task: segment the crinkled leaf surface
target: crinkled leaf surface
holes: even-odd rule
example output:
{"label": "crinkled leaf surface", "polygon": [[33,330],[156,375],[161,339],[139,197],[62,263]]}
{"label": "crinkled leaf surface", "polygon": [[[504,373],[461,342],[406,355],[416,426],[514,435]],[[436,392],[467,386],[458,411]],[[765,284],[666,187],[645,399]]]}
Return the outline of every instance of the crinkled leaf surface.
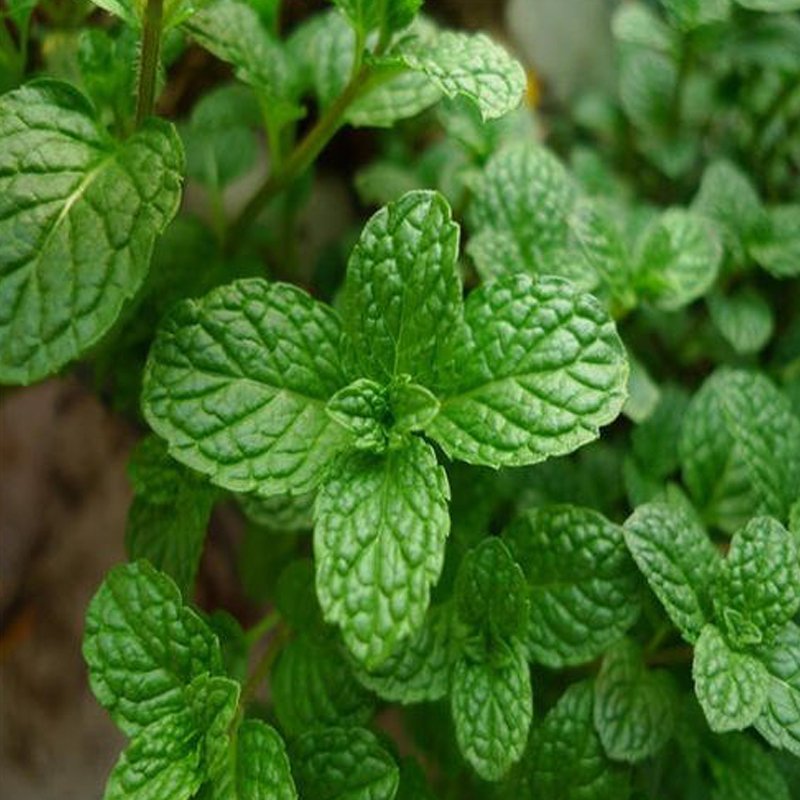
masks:
{"label": "crinkled leaf surface", "polygon": [[650,671],[644,665],[640,649],[631,640],[623,639],[606,652],[596,680],[593,717],[595,727],[607,755],[612,759],[635,763],[651,756],[663,747],[672,734],[674,723],[675,688],[668,673],[664,671]]}
{"label": "crinkled leaf surface", "polygon": [[93,693],[125,733],[132,736],[171,713],[182,713],[187,707],[186,689],[193,679],[206,673],[217,674],[223,670],[218,640],[207,626],[183,601],[176,585],[166,576],[158,572],[145,560],[116,567],[109,572],[88,608],[83,648]]}
{"label": "crinkled leaf surface", "polygon": [[765,666],[768,674],[766,703],[760,715],[754,723],[756,728],[773,747],[782,748],[800,758],[800,626],[790,622],[770,645],[758,652],[759,658]]}
{"label": "crinkled leaf surface", "polygon": [[702,296],[713,284],[717,276],[723,251],[711,225],[700,215],[683,209],[673,208],[664,212],[644,233],[638,247],[638,273],[636,279],[641,288],[642,293],[660,307],[667,310],[675,310]]}
{"label": "crinkled leaf surface", "polygon": [[730,621],[730,625],[725,625],[727,636],[736,643],[740,625],[746,633],[754,628],[765,643],[779,633],[794,616],[800,606],[800,557],[795,537],[773,518],[756,516],[734,535],[730,549],[719,570],[714,597],[714,602],[723,623]]}
{"label": "crinkled leaf surface", "polygon": [[363,728],[329,728],[308,732],[293,742],[290,751],[292,765],[301,797],[317,800],[393,800],[397,792],[399,781],[399,769],[389,754],[382,748],[374,735]]}
{"label": "crinkled leaf surface", "polygon": [[692,672],[697,696],[710,727],[716,732],[723,732],[742,729],[753,723],[759,716],[766,703],[768,683],[767,669],[756,657],[731,650],[718,628],[708,624],[703,629],[696,643]]}
{"label": "crinkled leaf surface", "polygon": [[589,661],[618,639],[635,621],[639,613],[635,568],[626,550],[622,529],[591,509],[568,506],[551,506],[526,511],[504,531],[503,538],[527,577],[529,596],[529,621],[524,639],[531,658],[550,667],[557,667]]}
{"label": "crinkled leaf surface", "polygon": [[520,104],[526,87],[526,77],[520,64],[510,56],[506,50],[483,34],[456,33],[447,31],[440,34],[433,43],[411,39],[401,43],[392,53],[412,69],[423,73],[448,97],[463,95],[476,104],[484,120],[494,119],[510,112]]}
{"label": "crinkled leaf surface", "polygon": [[767,378],[759,373],[720,368],[706,381],[692,400],[684,422],[680,444],[683,478],[706,519],[732,532],[755,514],[768,514],[785,521],[800,484],[800,420],[793,411],[788,398]]}
{"label": "crinkled leaf surface", "polygon": [[591,683],[583,682],[570,686],[540,724],[531,733],[527,766],[531,796],[541,800],[579,800],[628,797],[628,777],[620,768],[611,764],[604,754],[601,742],[593,726],[593,688]]}
{"label": "crinkled leaf surface", "polygon": [[175,214],[180,201],[183,151],[173,125],[152,119],[122,143],[109,137],[86,98],[68,84],[44,79],[0,97],[0,383],[30,383],[56,371],[85,352],[111,328],[125,304],[141,286],[147,274],[154,242]]}
{"label": "crinkled leaf surface", "polygon": [[152,346],[144,379],[143,408],[150,425],[169,443],[171,456],[208,476],[214,483],[234,491],[271,494],[307,492],[318,484],[336,453],[348,445],[352,436],[325,413],[326,401],[345,383],[338,355],[340,323],[331,309],[315,301],[298,288],[284,284],[270,284],[260,279],[243,279],[214,290],[201,300],[184,302],[173,309]]}
{"label": "crinkled leaf surface", "polygon": [[444,198],[436,192],[418,191],[409,193],[380,210],[367,222],[349,260],[344,295],[344,328],[352,348],[359,375],[385,382],[398,375],[407,375],[430,388],[437,387],[439,355],[445,336],[459,322],[462,290],[457,265],[459,228],[452,220],[449,206]]}
{"label": "crinkled leaf surface", "polygon": [[369,379],[359,378],[337,392],[327,403],[326,411],[333,420],[353,434],[355,447],[379,452],[384,449],[388,441],[388,429],[390,425],[390,409],[387,394],[383,386]]}
{"label": "crinkled leaf surface", "polygon": [[772,754],[768,752],[752,737],[741,734],[730,734],[716,738],[714,758],[708,760],[716,784],[710,800],[790,800],[791,796],[785,779]]}
{"label": "crinkled leaf surface", "polygon": [[386,700],[405,704],[436,701],[445,697],[449,689],[451,668],[456,658],[453,611],[449,604],[430,608],[421,627],[414,633],[376,669],[368,671],[356,662],[354,666],[355,675],[364,686]]}
{"label": "crinkled leaf surface", "polygon": [[464,657],[454,666],[451,690],[451,705],[457,741],[462,754],[480,776],[486,780],[499,780],[522,755],[526,744],[533,711],[533,703],[529,668],[522,645],[516,644],[508,649],[507,656],[501,660],[474,661]]}
{"label": "crinkled leaf surface", "polygon": [[143,440],[132,455],[129,470],[135,490],[135,496],[128,513],[126,532],[126,547],[131,560],[146,559],[159,570],[168,574],[177,584],[185,596],[190,597],[202,550],[206,530],[217,492],[204,481],[168,456],[166,446],[153,435]]}
{"label": "crinkled leaf surface", "polygon": [[326,619],[342,627],[342,634],[353,655],[370,669],[388,657],[399,641],[416,631],[422,624],[429,601],[430,588],[441,572],[449,523],[448,507],[449,489],[444,471],[438,466],[433,448],[421,439],[413,438],[403,447],[387,451],[383,456],[351,451],[337,460],[317,497],[314,548],[317,567],[316,588]]}
{"label": "crinkled leaf surface", "polygon": [[487,632],[491,639],[503,641],[524,635],[526,627],[529,607],[525,577],[504,543],[498,537],[490,537],[483,541],[465,556],[461,563],[455,587],[456,604],[458,615],[463,624],[473,631]]}
{"label": "crinkled leaf surface", "polygon": [[654,592],[664,606],[672,620],[689,642],[695,642],[711,614],[709,587],[719,566],[719,558],[710,540],[695,517],[686,509],[676,504],[652,503],[639,507],[624,524],[625,541],[631,554]]}
{"label": "crinkled leaf surface", "polygon": [[346,660],[332,643],[319,640],[307,634],[302,634],[283,647],[272,673],[270,686],[276,714],[282,730],[289,736],[294,736],[314,727],[329,725],[359,725],[368,722],[374,707],[367,691],[356,681]]}
{"label": "crinkled leaf surface", "polygon": [[624,349],[612,321],[594,298],[582,293],[561,279],[544,277],[536,281],[521,275],[511,276],[484,285],[471,293],[465,304],[464,323],[455,329],[443,352],[443,388],[440,411],[426,430],[452,458],[491,467],[531,465],[550,456],[565,454],[598,437],[600,427],[616,418],[625,400],[628,367]]}

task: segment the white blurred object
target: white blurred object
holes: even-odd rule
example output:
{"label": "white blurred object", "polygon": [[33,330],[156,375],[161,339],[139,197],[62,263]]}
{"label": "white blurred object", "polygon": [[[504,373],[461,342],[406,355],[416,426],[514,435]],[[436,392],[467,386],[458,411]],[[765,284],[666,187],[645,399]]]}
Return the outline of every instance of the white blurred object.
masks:
{"label": "white blurred object", "polygon": [[559,99],[566,100],[587,90],[612,87],[614,82],[614,61],[611,16],[619,0],[510,0],[507,7],[507,23],[510,34],[519,51]]}

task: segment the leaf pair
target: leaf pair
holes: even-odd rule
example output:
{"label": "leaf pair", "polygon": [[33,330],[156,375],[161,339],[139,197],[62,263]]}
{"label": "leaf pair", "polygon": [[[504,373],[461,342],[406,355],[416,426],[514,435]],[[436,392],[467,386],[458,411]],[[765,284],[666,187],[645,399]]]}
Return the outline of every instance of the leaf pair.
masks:
{"label": "leaf pair", "polygon": [[167,440],[174,458],[208,475],[215,484],[237,492],[300,493],[320,486],[316,509],[317,589],[326,619],[340,625],[349,648],[363,662],[374,667],[423,622],[431,584],[439,577],[449,524],[447,480],[430,445],[410,432],[419,429],[436,440],[450,457],[494,467],[529,464],[570,451],[597,436],[598,427],[614,419],[623,401],[627,367],[623,348],[612,323],[594,299],[558,279],[517,276],[483,286],[462,303],[457,263],[458,230],[441,195],[415,191],[378,212],[367,224],[351,257],[343,300],[344,320],[297,288],[255,280],[239,281],[175,308],[153,344],[144,381],[143,409],[153,429]]}
{"label": "leaf pair", "polygon": [[800,639],[792,619],[800,606],[800,556],[795,538],[776,521],[767,517],[756,517],[734,535],[728,556],[722,561],[691,511],[681,506],[655,503],[639,507],[625,524],[625,539],[637,564],[683,636],[695,646],[693,671],[697,696],[713,731],[730,731],[754,725],[774,746],[800,753],[800,673],[797,669]]}
{"label": "leaf pair", "polygon": [[133,739],[110,775],[105,796],[109,800],[161,800],[166,797],[188,800],[202,789],[204,797],[235,797],[241,800],[292,799],[297,797],[282,740],[272,728],[258,720],[237,721],[240,684],[224,676],[219,641],[205,622],[184,604],[174,583],[143,560],[116,568],[110,572],[89,607],[83,649],[94,694],[123,731]]}

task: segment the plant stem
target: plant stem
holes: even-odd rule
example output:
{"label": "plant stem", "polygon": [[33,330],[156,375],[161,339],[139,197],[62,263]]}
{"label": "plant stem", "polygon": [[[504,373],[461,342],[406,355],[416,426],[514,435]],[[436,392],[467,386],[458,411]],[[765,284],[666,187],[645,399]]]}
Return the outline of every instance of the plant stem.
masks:
{"label": "plant stem", "polygon": [[280,168],[273,172],[246,204],[230,228],[229,243],[237,243],[241,241],[244,233],[274,196],[285,189],[309,167],[343,124],[345,111],[357,97],[370,76],[370,68],[364,64],[349,82],[343,91],[322,115],[314,126],[285,160]]}
{"label": "plant stem", "polygon": [[248,647],[251,647],[266,634],[276,627],[280,620],[280,616],[279,612],[273,610],[265,615],[259,622],[247,630],[245,637]]}
{"label": "plant stem", "polygon": [[144,17],[141,51],[136,116],[136,128],[140,127],[146,118],[152,115],[154,109],[163,13],[163,0],[148,0]]}
{"label": "plant stem", "polygon": [[288,636],[288,629],[284,626],[277,630],[275,634],[270,640],[247,680],[243,688],[240,701],[240,709],[244,709],[247,703],[253,698],[261,684],[269,672]]}

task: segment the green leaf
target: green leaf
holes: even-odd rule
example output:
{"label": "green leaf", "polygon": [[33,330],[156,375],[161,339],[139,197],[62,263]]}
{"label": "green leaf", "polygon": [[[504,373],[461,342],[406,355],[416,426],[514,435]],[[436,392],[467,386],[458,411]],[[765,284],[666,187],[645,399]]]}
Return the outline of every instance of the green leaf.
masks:
{"label": "green leaf", "polygon": [[298,800],[284,744],[280,736],[272,727],[257,719],[247,719],[240,724],[235,739],[227,753],[228,758],[223,770],[213,777],[206,794],[201,795],[203,800]]}
{"label": "green leaf", "polygon": [[267,114],[283,120],[301,116],[303,112],[295,106],[293,99],[295,92],[293,66],[281,44],[271,36],[263,26],[256,11],[248,3],[241,0],[214,0],[189,20],[184,26],[187,31],[199,44],[221,60],[232,65],[238,79],[250,85],[271,102],[267,104]]}
{"label": "green leaf", "polygon": [[187,688],[193,679],[206,673],[218,674],[223,670],[218,640],[204,622],[188,607],[184,605],[178,588],[168,577],[158,572],[144,560],[116,567],[109,572],[88,608],[83,646],[83,653],[89,667],[89,678],[93,693],[124,732],[132,736],[169,715],[184,713],[187,706]]}
{"label": "green leaf", "polygon": [[651,587],[686,640],[694,644],[711,614],[708,587],[719,567],[717,554],[710,540],[694,515],[682,506],[664,503],[652,503],[639,507],[624,524],[625,541],[631,554]]}
{"label": "green leaf", "polygon": [[[224,766],[227,757],[229,741],[229,732],[237,712],[240,694],[240,683],[228,678],[203,675],[195,679],[187,688],[186,699],[196,729],[201,735],[200,749],[202,758],[203,770],[210,775],[214,775]],[[150,732],[148,728],[141,736],[148,736]]]}
{"label": "green leaf", "polygon": [[716,784],[710,800],[791,800],[785,780],[772,753],[768,752],[753,738],[742,734],[729,734],[715,739],[715,756],[708,761]]}
{"label": "green leaf", "polygon": [[630,368],[628,384],[628,396],[623,409],[623,413],[634,422],[641,423],[653,414],[659,403],[660,395],[659,388],[641,362],[629,354],[629,364]]}
{"label": "green leaf", "polygon": [[400,380],[390,385],[389,390],[390,405],[393,421],[393,430],[402,433],[409,433],[423,430],[439,412],[440,404],[437,398],[427,389],[422,385]]}
{"label": "green leaf", "polygon": [[521,466],[570,452],[599,436],[599,427],[613,421],[624,403],[628,369],[624,348],[611,319],[592,296],[580,293],[562,279],[544,277],[536,281],[523,275],[504,278],[474,290],[465,302],[464,323],[454,331],[443,351],[443,393],[440,411],[426,430],[452,458],[487,466]]}
{"label": "green leaf", "polygon": [[643,3],[635,2],[622,5],[616,9],[612,18],[612,29],[615,39],[621,42],[640,46],[659,51],[668,52],[674,48],[674,35],[670,29],[659,16]]}
{"label": "green leaf", "polygon": [[638,266],[636,279],[643,296],[662,309],[675,310],[690,303],[705,294],[716,279],[721,261],[722,251],[713,229],[699,214],[673,207],[661,214],[643,234],[638,245]]}
{"label": "green leaf", "polygon": [[541,724],[532,731],[527,762],[530,796],[540,800],[600,800],[606,798],[624,798],[628,796],[628,779],[626,773],[606,760],[601,742],[593,726],[593,688],[590,682],[585,681],[570,686],[546,716]]}
{"label": "green leaf", "polygon": [[590,661],[618,639],[637,619],[639,612],[635,569],[626,551],[622,529],[593,510],[570,506],[551,506],[527,511],[519,516],[504,532],[503,538],[527,578],[529,595],[529,618],[525,641],[531,658],[550,667],[559,667]]}
{"label": "green leaf", "polygon": [[768,673],[763,664],[755,657],[731,650],[719,630],[714,625],[706,625],[697,640],[692,671],[696,694],[711,729],[716,732],[723,732],[742,729],[752,724],[759,716],[766,703],[768,683]]}
{"label": "green leaf", "polygon": [[526,77],[521,65],[507,53],[505,49],[483,34],[470,34],[445,31],[438,35],[433,43],[413,38],[402,41],[391,53],[412,69],[423,73],[448,97],[464,96],[476,104],[484,120],[498,118],[515,109],[520,103],[526,88]]}
{"label": "green leaf", "polygon": [[367,223],[349,260],[344,297],[344,326],[358,374],[384,383],[403,374],[431,388],[438,386],[438,358],[445,334],[459,323],[462,290],[457,265],[459,231],[446,200],[436,192],[418,191],[408,194],[378,211]]}
{"label": "green leaf", "polygon": [[147,436],[132,453],[129,470],[135,493],[133,502],[129,510],[126,531],[126,548],[131,560],[146,559],[159,570],[166,573],[176,582],[184,596],[191,596],[208,523],[217,492],[194,474],[169,458],[165,444],[153,436]]}
{"label": "green leaf", "polygon": [[297,796],[283,742],[276,731],[261,721],[253,719],[244,721],[239,728],[237,740],[236,774],[237,800],[295,800]]}
{"label": "green leaf", "polygon": [[766,704],[754,724],[759,733],[774,747],[784,749],[800,759],[800,626],[790,622],[769,646],[759,651],[758,656],[766,668],[768,675]]}
{"label": "green leaf", "polygon": [[757,11],[778,13],[789,12],[800,9],[800,0],[735,0],[739,5]]}
{"label": "green leaf", "polygon": [[718,227],[727,253],[737,263],[744,263],[750,246],[763,240],[769,228],[769,220],[759,197],[749,178],[730,162],[719,160],[709,165],[704,172],[700,188],[692,204],[692,209],[713,221]]}
{"label": "green leaf", "polygon": [[740,638],[749,631],[757,632],[758,640],[768,642],[792,619],[800,607],[800,556],[794,536],[775,520],[768,517],[755,517],[734,535],[730,549],[717,576],[714,601],[729,641],[742,645],[754,643]]}
{"label": "green leaf", "polygon": [[367,671],[359,663],[354,664],[354,671],[357,678],[364,686],[385,700],[406,704],[437,701],[446,696],[449,689],[451,667],[456,657],[453,611],[450,605],[430,607],[421,627],[403,642],[403,646],[399,648],[376,669]]}
{"label": "green leaf", "polygon": [[331,0],[348,18],[354,27],[366,32],[378,27],[384,27],[389,31],[400,29],[410,24],[421,7],[423,0],[387,0],[383,3],[372,0]]}
{"label": "green leaf", "polygon": [[135,738],[122,754],[108,779],[104,800],[162,800],[168,797],[177,800],[189,800],[202,784],[201,756],[197,740],[197,732],[192,724],[190,715],[185,710],[183,714],[169,714],[153,722],[147,729],[146,733]]}
{"label": "green leaf", "polygon": [[768,514],[785,521],[800,484],[800,419],[794,414],[788,398],[761,374],[722,368],[716,371],[703,385],[692,401],[684,421],[680,444],[683,478],[706,521],[733,532],[755,514]]}
{"label": "green leaf", "polygon": [[247,518],[258,526],[276,532],[297,533],[311,530],[313,526],[313,508],[316,496],[313,492],[299,495],[286,495],[261,496],[257,494],[241,495],[237,498],[239,504]]}
{"label": "green leaf", "polygon": [[559,273],[566,268],[565,276],[578,281],[583,288],[593,288],[597,276],[590,270],[586,276],[584,258],[568,248],[571,215],[578,198],[576,186],[562,164],[545,148],[527,143],[518,143],[502,149],[490,158],[478,181],[470,208],[469,220],[473,235],[467,248],[484,280],[511,274],[525,273],[533,275]]}
{"label": "green leaf", "polygon": [[800,276],[800,204],[775,206],[767,209],[769,232],[764,239],[750,246],[750,252],[762,267],[777,278],[790,278]]}
{"label": "green leaf", "polygon": [[421,439],[413,438],[402,448],[389,450],[382,456],[358,452],[347,453],[335,463],[317,498],[314,549],[317,568],[317,591],[326,620],[339,625],[351,653],[368,668],[373,668],[387,658],[399,642],[421,627],[429,601],[430,587],[438,578],[443,564],[445,540],[449,530],[448,500],[449,489],[444,471],[438,466],[433,449]]}
{"label": "green leaf", "polygon": [[333,645],[302,633],[283,648],[273,670],[270,684],[276,716],[283,731],[290,736],[295,736],[309,729],[329,725],[358,725],[366,723],[372,714],[373,705],[368,694],[355,679],[346,661]]}
{"label": "green leaf", "polygon": [[682,30],[689,31],[706,24],[727,20],[730,13],[730,0],[662,0],[668,15]]}
{"label": "green leaf", "polygon": [[596,680],[593,717],[595,727],[607,755],[612,759],[636,763],[653,755],[661,749],[672,735],[674,719],[675,688],[668,671],[649,671],[643,662],[640,648],[630,640],[624,639],[607,651]]}
{"label": "green leaf", "polygon": [[293,742],[290,753],[294,772],[301,797],[318,800],[393,800],[397,792],[399,781],[399,769],[389,754],[382,748],[374,735],[365,729],[357,728],[329,728],[306,733]]}
{"label": "green leaf", "polygon": [[657,132],[666,127],[671,119],[672,105],[677,79],[677,70],[670,56],[652,50],[637,47],[625,52],[620,60],[619,85],[620,102],[625,113],[634,125],[643,132]]}
{"label": "green leaf", "polygon": [[533,703],[529,668],[522,648],[518,643],[509,648],[505,658],[476,661],[464,657],[456,663],[453,673],[451,691],[451,706],[458,745],[464,757],[480,776],[486,780],[495,781],[503,777],[514,763],[520,759],[525,748],[533,712]]}
{"label": "green leaf", "polygon": [[460,566],[455,586],[456,608],[461,622],[472,631],[486,633],[491,641],[503,643],[510,639],[522,636],[525,632],[529,609],[525,577],[504,543],[498,537],[491,537],[484,540],[464,557]]}
{"label": "green leaf", "polygon": [[666,478],[678,469],[680,463],[678,451],[678,445],[683,421],[689,401],[688,392],[671,384],[660,388],[660,399],[657,406],[649,417],[634,428],[631,436],[632,452],[637,461],[645,470],[647,474],[659,479]]}
{"label": "green leaf", "polygon": [[771,307],[761,294],[748,286],[730,295],[712,293],[707,298],[707,304],[712,322],[737,353],[748,354],[757,352],[765,346],[772,336],[775,324],[774,314]]}
{"label": "green leaf", "polygon": [[56,371],[85,352],[110,330],[125,305],[141,286],[147,274],[154,242],[179,208],[183,159],[182,147],[172,124],[152,119],[122,143],[111,139],[86,98],[68,84],[44,79],[0,97],[0,335],[0,383],[30,383]]}
{"label": "green leaf", "polygon": [[214,483],[233,491],[265,494],[304,493],[318,485],[335,455],[349,444],[352,436],[325,413],[326,402],[345,382],[338,355],[340,325],[335,313],[294,286],[245,278],[214,290],[200,300],[181,303],[172,310],[152,346],[144,377],[143,410],[152,428],[169,443],[171,456],[208,476]]}
{"label": "green leaf", "polygon": [[[142,26],[148,0],[92,0],[93,4],[121,18],[128,25],[139,30]],[[182,23],[196,12],[198,8],[205,4],[208,0],[164,0],[162,16],[162,30],[166,31]]]}
{"label": "green leaf", "polygon": [[388,443],[388,428],[391,423],[389,402],[383,387],[371,380],[362,378],[355,381],[337,392],[327,403],[326,411],[333,420],[353,434],[354,438],[353,444],[357,448],[381,453]]}

